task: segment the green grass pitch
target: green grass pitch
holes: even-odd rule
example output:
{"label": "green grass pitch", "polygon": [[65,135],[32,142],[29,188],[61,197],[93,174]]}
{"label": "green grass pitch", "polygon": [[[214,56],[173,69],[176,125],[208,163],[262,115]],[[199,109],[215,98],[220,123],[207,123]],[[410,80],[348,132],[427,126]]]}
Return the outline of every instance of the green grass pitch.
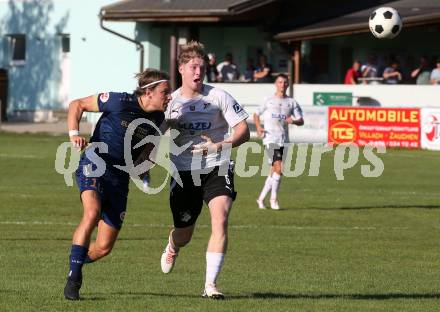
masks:
{"label": "green grass pitch", "polygon": [[[254,202],[265,178],[260,176],[249,178],[236,178],[236,187],[239,193],[230,218],[230,239],[229,250],[219,284],[229,299],[220,303],[200,298],[204,282],[205,250],[210,229],[207,209],[203,210],[192,242],[182,250],[172,275],[163,275],[159,261],[172,221],[168,203],[167,190],[149,197],[131,185],[126,220],[112,254],[96,263],[85,266],[81,302],[64,301],[62,293],[68,268],[68,257],[72,233],[81,216],[82,211],[76,186],[67,187],[62,176],[54,171],[55,149],[66,137],[0,133],[0,311],[438,311],[440,304],[440,190],[439,153],[426,151],[390,150],[380,156],[386,168],[380,178],[365,178],[361,176],[360,165],[369,163],[363,158],[354,168],[345,171],[345,181],[337,181],[333,169],[333,153],[324,153],[318,177],[308,177],[307,172],[296,178],[284,178],[280,192],[281,211],[259,210]],[[155,169],[152,175],[153,181],[160,181],[165,171]],[[250,154],[249,164],[261,163],[261,155]]]}

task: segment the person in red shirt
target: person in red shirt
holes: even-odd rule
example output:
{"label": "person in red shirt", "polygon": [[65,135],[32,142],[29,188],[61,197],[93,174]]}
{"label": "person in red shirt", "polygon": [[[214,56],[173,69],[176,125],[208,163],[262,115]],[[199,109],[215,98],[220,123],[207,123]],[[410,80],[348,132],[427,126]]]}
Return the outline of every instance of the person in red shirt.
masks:
{"label": "person in red shirt", "polygon": [[360,69],[361,63],[357,60],[355,60],[351,68],[347,70],[344,81],[344,84],[357,84],[358,82],[358,78],[362,77],[361,76]]}

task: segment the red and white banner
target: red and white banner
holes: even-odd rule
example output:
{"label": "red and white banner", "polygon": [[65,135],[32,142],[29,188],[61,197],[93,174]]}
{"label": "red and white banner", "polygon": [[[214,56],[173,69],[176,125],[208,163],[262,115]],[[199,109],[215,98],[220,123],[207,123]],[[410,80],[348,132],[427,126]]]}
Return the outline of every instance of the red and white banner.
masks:
{"label": "red and white banner", "polygon": [[328,143],[343,143],[352,142],[362,146],[370,144],[377,146],[414,148],[420,148],[420,108],[389,108],[345,107],[329,107],[329,115]]}
{"label": "red and white banner", "polygon": [[440,108],[423,108],[421,114],[421,147],[424,148],[434,150],[440,150]]}

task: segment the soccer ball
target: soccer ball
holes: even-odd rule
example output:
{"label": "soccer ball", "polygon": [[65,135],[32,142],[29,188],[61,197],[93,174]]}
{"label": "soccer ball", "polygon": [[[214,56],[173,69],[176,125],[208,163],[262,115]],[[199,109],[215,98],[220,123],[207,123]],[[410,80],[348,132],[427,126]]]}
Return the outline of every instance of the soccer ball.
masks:
{"label": "soccer ball", "polygon": [[369,22],[369,27],[372,33],[376,38],[383,39],[392,39],[397,36],[400,32],[402,28],[402,21],[398,11],[393,8],[389,7],[382,7],[377,9],[370,15]]}

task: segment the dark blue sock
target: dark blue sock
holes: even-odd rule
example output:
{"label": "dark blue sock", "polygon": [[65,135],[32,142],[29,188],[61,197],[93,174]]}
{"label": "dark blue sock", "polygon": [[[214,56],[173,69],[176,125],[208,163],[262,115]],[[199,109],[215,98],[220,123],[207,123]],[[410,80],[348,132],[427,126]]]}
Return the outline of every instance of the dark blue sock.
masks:
{"label": "dark blue sock", "polygon": [[71,249],[70,260],[70,269],[68,277],[70,279],[78,281],[82,279],[82,267],[88,251],[88,247],[83,246],[79,245],[72,245]]}
{"label": "dark blue sock", "polygon": [[96,260],[92,260],[87,254],[86,257],[84,261],[84,264],[87,264],[92,263]]}

